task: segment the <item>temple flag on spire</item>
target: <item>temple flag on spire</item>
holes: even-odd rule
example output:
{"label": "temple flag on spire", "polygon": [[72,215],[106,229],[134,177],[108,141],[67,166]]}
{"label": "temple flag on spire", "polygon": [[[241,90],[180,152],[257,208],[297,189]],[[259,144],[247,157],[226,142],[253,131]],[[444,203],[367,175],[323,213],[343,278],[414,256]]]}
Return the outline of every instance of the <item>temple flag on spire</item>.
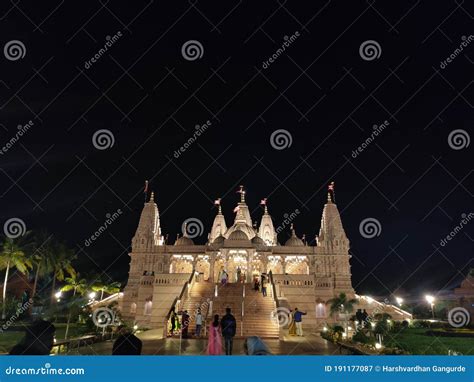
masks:
{"label": "temple flag on spire", "polygon": [[144,194],[145,202],[146,202],[148,190],[148,180],[145,180],[144,191],[143,190]]}
{"label": "temple flag on spire", "polygon": [[260,205],[266,205],[267,201],[267,198],[265,198],[261,200]]}
{"label": "temple flag on spire", "polygon": [[236,213],[239,211],[240,207],[238,205],[234,208],[233,212]]}
{"label": "temple flag on spire", "polygon": [[221,198],[219,198],[214,201],[214,205],[220,206],[221,202]]}

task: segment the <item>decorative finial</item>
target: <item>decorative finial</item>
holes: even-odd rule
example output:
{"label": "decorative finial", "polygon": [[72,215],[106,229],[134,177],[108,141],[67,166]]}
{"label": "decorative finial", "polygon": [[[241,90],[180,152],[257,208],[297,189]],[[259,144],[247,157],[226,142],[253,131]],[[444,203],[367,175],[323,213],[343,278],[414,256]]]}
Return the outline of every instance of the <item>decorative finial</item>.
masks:
{"label": "decorative finial", "polygon": [[267,202],[267,198],[265,198],[261,200],[260,204],[264,206],[264,213],[267,214],[268,214]]}
{"label": "decorative finial", "polygon": [[[336,202],[335,201],[335,184],[333,180],[328,186],[328,194],[331,193],[332,195],[332,201]],[[329,198],[328,201],[330,201]]]}
{"label": "decorative finial", "polygon": [[187,237],[187,222],[184,222],[183,227],[183,237]]}
{"label": "decorative finial", "polygon": [[330,203],[332,202],[330,193],[328,191],[327,198],[327,202]]}
{"label": "decorative finial", "polygon": [[221,198],[218,198],[218,199],[214,201],[214,205],[217,205],[218,207],[218,214],[222,214],[221,202]]}
{"label": "decorative finial", "polygon": [[246,193],[244,189],[244,186],[242,185],[240,185],[238,190],[237,193],[240,193],[241,197],[240,203],[245,203],[245,193]]}
{"label": "decorative finial", "polygon": [[154,202],[154,193],[152,190],[150,197],[150,202]]}
{"label": "decorative finial", "polygon": [[290,227],[292,235],[292,236],[296,236],[295,229],[294,230],[294,225],[292,222]]}

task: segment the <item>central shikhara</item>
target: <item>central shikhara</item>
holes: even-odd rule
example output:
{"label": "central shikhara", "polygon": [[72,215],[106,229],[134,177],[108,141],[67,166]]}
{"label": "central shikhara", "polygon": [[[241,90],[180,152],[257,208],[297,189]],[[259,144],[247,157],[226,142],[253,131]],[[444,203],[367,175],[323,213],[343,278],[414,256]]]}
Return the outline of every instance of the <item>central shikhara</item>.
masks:
{"label": "central shikhara", "polygon": [[[378,302],[369,297],[356,295],[352,286],[349,247],[349,241],[345,233],[338,209],[330,194],[323,209],[320,229],[314,246],[299,238],[291,224],[291,236],[282,246],[278,243],[275,229],[265,201],[263,214],[258,227],[252,224],[250,212],[245,200],[245,192],[241,187],[239,203],[234,210],[235,216],[233,224],[228,228],[218,200],[218,209],[206,245],[196,245],[184,227],[183,236],[176,239],[174,245],[167,245],[162,234],[158,208],[152,193],[149,201],[145,203],[136,232],[133,238],[129,276],[120,304],[123,319],[142,327],[165,328],[172,307],[177,311],[187,309],[190,313],[199,307],[206,318],[215,313],[222,314],[226,307],[231,307],[239,322],[242,334],[252,334],[278,337],[281,326],[273,317],[296,307],[306,313],[304,327],[319,330],[328,323],[338,321],[338,317],[330,314],[328,301],[344,292],[348,299],[358,298],[356,309],[366,309],[368,314],[389,313],[395,320],[408,319],[412,316],[395,306]],[[253,290],[253,281],[260,278],[263,273],[268,275],[268,295],[265,299]],[[220,275],[224,269],[228,273],[229,285],[220,286]]]}

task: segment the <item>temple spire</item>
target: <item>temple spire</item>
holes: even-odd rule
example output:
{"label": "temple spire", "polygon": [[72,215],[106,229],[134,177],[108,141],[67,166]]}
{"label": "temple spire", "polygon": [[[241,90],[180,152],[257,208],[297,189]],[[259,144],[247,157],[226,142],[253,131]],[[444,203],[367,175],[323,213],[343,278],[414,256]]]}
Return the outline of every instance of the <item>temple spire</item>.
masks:
{"label": "temple spire", "polygon": [[273,224],[272,219],[268,211],[267,198],[261,199],[260,205],[264,205],[264,213],[262,216],[260,225],[259,230],[259,235],[264,241],[267,246],[277,245],[277,235],[274,228]]}
{"label": "temple spire", "polygon": [[242,185],[238,186],[241,188],[236,192],[239,193],[240,193],[240,203],[245,203],[245,195],[246,191],[244,190],[244,186]]}

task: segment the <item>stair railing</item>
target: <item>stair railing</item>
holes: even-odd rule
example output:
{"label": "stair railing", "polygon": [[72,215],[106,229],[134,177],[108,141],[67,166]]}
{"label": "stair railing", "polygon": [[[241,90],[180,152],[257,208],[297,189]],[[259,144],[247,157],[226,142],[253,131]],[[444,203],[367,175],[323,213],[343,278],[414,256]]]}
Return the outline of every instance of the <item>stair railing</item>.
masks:
{"label": "stair railing", "polygon": [[271,286],[273,296],[276,306],[277,310],[280,306],[279,301],[277,297],[276,287],[274,282],[273,275],[272,271],[270,269],[269,273],[268,273]]}
{"label": "stair railing", "polygon": [[[170,319],[172,311],[176,311],[176,310],[178,304],[178,309],[186,292],[187,292],[187,296],[189,297],[190,290],[194,284],[195,272],[194,268],[188,280],[183,286],[179,296],[174,299],[170,309],[165,317],[164,321],[164,325],[163,334],[164,338],[167,337],[168,331],[167,333],[169,319]],[[190,288],[187,287],[190,286]]]}

